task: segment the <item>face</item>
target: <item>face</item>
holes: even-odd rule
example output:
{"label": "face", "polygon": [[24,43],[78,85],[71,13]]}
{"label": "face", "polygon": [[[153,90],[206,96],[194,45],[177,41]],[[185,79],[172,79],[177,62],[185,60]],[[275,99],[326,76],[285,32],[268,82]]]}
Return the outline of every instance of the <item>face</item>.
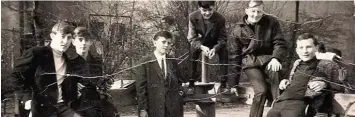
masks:
{"label": "face", "polygon": [[75,46],[76,50],[76,51],[79,55],[83,55],[83,54],[88,52],[92,43],[91,39],[90,39],[83,37],[77,36],[79,37],[75,37],[73,44]]}
{"label": "face", "polygon": [[164,37],[159,37],[155,40],[154,41],[154,45],[156,49],[156,51],[164,55],[165,54],[167,54],[170,49],[172,43],[172,39],[168,38],[168,39]]}
{"label": "face", "polygon": [[307,39],[305,40],[297,40],[297,42],[296,51],[298,55],[301,60],[306,61],[310,60],[315,57],[315,53],[317,52],[317,48],[314,44],[313,40],[311,39]]}
{"label": "face", "polygon": [[207,9],[205,8],[199,7],[199,8],[204,19],[210,19],[210,18],[213,14],[214,10],[213,12],[213,6],[211,6],[211,7]]}
{"label": "face", "polygon": [[172,26],[170,25],[167,23],[166,22],[166,21],[163,20],[162,23],[162,28],[165,30],[167,30]]}
{"label": "face", "polygon": [[248,17],[248,22],[253,23],[257,23],[262,17],[264,13],[263,9],[263,5],[258,5],[260,6],[250,7],[252,8],[247,8],[245,11]]}
{"label": "face", "polygon": [[65,52],[68,48],[72,40],[73,39],[72,34],[68,34],[56,33],[52,33],[50,34],[52,41],[51,40],[51,45],[52,49],[54,49],[61,52]]}

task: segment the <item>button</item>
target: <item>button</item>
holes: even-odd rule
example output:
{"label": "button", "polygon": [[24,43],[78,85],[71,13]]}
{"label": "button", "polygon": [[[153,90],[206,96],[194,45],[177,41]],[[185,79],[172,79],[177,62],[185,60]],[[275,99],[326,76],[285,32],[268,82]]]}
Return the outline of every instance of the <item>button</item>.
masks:
{"label": "button", "polygon": [[44,105],[45,104],[41,104],[39,105],[43,107]]}

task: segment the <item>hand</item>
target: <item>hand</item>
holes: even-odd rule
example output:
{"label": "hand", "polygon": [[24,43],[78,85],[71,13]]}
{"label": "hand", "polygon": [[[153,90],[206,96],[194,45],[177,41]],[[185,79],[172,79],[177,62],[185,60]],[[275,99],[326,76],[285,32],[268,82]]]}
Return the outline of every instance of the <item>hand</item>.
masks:
{"label": "hand", "polygon": [[114,83],[114,79],[110,78],[102,78],[104,79],[99,79],[99,81],[97,83],[97,87],[101,88],[99,89],[103,89],[107,90],[111,89],[111,88]]}
{"label": "hand", "polygon": [[180,91],[178,92],[181,97],[185,97],[185,95],[184,91]]}
{"label": "hand", "polygon": [[111,90],[113,83],[114,85],[114,79],[111,78],[109,79],[105,82],[105,88],[109,90],[110,88]]}
{"label": "hand", "polygon": [[268,70],[270,70],[271,68],[271,70],[276,72],[277,71],[281,70],[282,69],[282,65],[281,64],[277,59],[273,58],[272,58],[270,62],[269,62],[267,66]]}
{"label": "hand", "polygon": [[209,59],[212,59],[214,57],[215,53],[215,49],[211,49],[208,54]]}
{"label": "hand", "polygon": [[27,100],[25,103],[24,109],[26,110],[30,110],[31,108],[31,104],[32,100]]}
{"label": "hand", "polygon": [[201,49],[204,54],[204,55],[208,56],[209,54],[210,49],[208,47],[201,45],[200,49]]}
{"label": "hand", "polygon": [[143,110],[141,110],[139,114],[139,117],[148,117],[148,115],[147,111]]}
{"label": "hand", "polygon": [[322,89],[326,88],[326,83],[322,81],[310,81],[312,82],[308,83],[309,88],[317,92],[321,91]]}
{"label": "hand", "polygon": [[284,79],[280,82],[279,87],[280,90],[285,90],[286,89],[289,84],[290,86],[290,81],[288,79]]}
{"label": "hand", "polygon": [[317,52],[314,54],[316,54],[316,58],[320,60],[331,60],[331,61],[335,58],[342,58],[334,53],[330,52],[323,53]]}

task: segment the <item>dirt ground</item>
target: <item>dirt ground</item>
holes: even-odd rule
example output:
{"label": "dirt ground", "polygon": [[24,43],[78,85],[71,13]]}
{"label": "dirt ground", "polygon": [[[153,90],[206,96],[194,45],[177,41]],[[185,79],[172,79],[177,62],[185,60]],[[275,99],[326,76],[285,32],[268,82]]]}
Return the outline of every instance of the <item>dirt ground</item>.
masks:
{"label": "dirt ground", "polygon": [[[249,111],[250,105],[230,103],[225,104],[217,103],[216,106],[216,117],[248,117],[249,115]],[[117,108],[121,116],[122,117],[137,117],[137,112],[136,107],[137,106],[133,105],[132,106],[118,107]],[[184,107],[184,117],[196,117],[195,106],[193,103],[187,103]],[[3,110],[3,108],[2,109],[2,117],[13,117],[13,107],[12,103],[8,103],[6,112],[7,111],[6,115],[4,115]],[[264,113],[264,117],[267,113],[267,111],[271,108],[269,107],[265,107]],[[2,107],[4,107],[3,103],[2,106]]]}
{"label": "dirt ground", "polygon": [[[216,107],[216,117],[248,117],[249,115],[249,111],[250,107],[249,105],[239,104],[217,104]],[[186,104],[184,107],[184,117],[196,117],[195,107],[194,104]],[[128,111],[119,110],[122,117],[137,117],[137,114],[135,113],[131,113],[132,111],[129,113],[127,113]],[[271,107],[265,107],[264,113],[264,117],[265,117],[270,108]],[[129,108],[133,109],[136,107],[126,107],[125,110]],[[136,112],[135,110],[134,112]]]}

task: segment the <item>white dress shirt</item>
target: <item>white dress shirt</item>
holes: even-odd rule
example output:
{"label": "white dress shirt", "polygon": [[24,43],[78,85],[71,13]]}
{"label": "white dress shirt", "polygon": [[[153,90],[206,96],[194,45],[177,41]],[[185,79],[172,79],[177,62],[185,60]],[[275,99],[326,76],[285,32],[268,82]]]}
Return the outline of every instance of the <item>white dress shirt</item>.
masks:
{"label": "white dress shirt", "polygon": [[67,66],[66,65],[65,60],[62,55],[63,54],[54,50],[53,51],[54,63],[55,65],[56,75],[58,90],[58,98],[57,102],[60,103],[58,102],[63,102],[62,95],[62,88],[61,84],[62,84],[65,78],[64,76],[66,73]]}
{"label": "white dress shirt", "polygon": [[166,58],[166,54],[164,55],[159,54],[158,52],[154,51],[154,54],[157,59],[157,61],[161,69],[163,69],[163,64],[164,66],[164,72],[163,70],[164,74],[164,78],[166,78],[167,74],[167,69]]}

